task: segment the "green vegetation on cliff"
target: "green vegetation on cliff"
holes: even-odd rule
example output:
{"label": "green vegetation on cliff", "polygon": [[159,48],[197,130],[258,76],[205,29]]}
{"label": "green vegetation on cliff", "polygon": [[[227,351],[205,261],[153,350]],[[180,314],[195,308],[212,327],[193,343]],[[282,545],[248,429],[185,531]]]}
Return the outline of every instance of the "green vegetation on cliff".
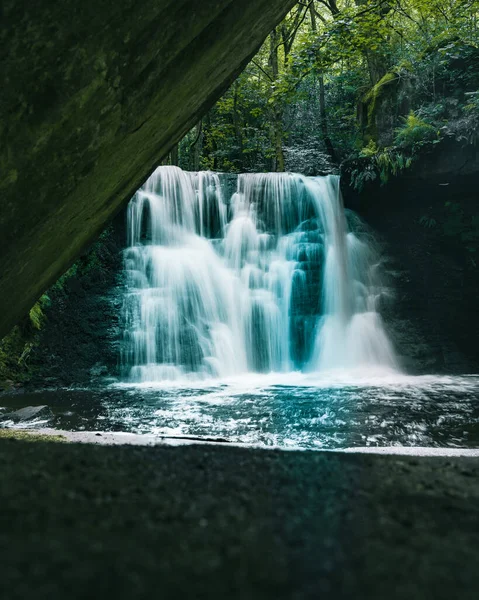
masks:
{"label": "green vegetation on cliff", "polygon": [[45,321],[45,310],[50,302],[48,295],[44,294],[35,304],[30,310],[27,316],[6,336],[0,342],[0,389],[7,389],[18,383],[26,383],[31,377],[33,372],[29,361],[32,350],[39,344],[40,337],[40,333]]}
{"label": "green vegetation on cliff", "polygon": [[[237,172],[286,170],[317,174],[340,170],[346,182],[358,193],[368,193],[369,188],[390,183],[397,177],[421,170],[421,164],[431,156],[450,153],[451,171],[462,175],[477,162],[475,155],[479,140],[479,0],[314,0],[310,2],[299,2],[280,25],[276,27],[236,82],[183,140],[169,159],[187,169],[208,169]],[[478,262],[477,224],[479,217],[459,201],[457,209],[441,205],[424,218],[441,224],[445,243],[460,247],[468,265],[474,267]],[[466,169],[451,159],[463,147]]]}
{"label": "green vegetation on cliff", "polygon": [[[45,365],[39,364],[37,354],[42,353],[43,335],[43,330],[48,324],[50,315],[57,315],[66,304],[78,302],[75,298],[77,287],[73,286],[74,282],[80,285],[95,285],[98,281],[111,276],[111,263],[118,259],[113,255],[114,249],[114,243],[112,239],[112,227],[110,226],[102,234],[97,242],[38,300],[18,325],[13,328],[11,332],[0,341],[0,390],[9,388],[30,382],[37,374],[41,375]],[[81,330],[81,323],[77,326]]]}

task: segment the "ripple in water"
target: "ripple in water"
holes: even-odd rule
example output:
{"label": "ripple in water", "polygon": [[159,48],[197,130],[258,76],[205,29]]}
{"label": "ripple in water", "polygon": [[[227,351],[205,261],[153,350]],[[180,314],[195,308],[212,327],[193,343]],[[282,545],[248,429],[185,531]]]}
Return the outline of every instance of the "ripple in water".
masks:
{"label": "ripple in water", "polygon": [[[48,404],[54,413],[53,419],[47,422],[40,420],[32,426],[42,427],[46,425],[69,430],[123,431],[164,437],[218,439],[239,444],[297,449],[330,449],[390,446],[468,448],[479,448],[479,376],[447,377],[413,377],[382,373],[369,378],[345,374],[320,378],[298,373],[250,376],[221,382],[210,380],[187,387],[167,382],[139,386],[120,384],[104,389],[42,391],[34,394],[2,399],[2,404],[10,409],[28,404]],[[31,427],[32,423],[20,425]],[[6,421],[4,425],[14,425]]]}

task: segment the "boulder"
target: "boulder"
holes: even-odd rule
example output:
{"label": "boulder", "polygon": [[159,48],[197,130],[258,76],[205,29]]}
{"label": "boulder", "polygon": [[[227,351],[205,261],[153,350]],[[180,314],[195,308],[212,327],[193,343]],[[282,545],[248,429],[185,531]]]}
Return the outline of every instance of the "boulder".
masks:
{"label": "boulder", "polygon": [[39,406],[29,406],[18,410],[11,413],[3,414],[2,417],[5,420],[11,420],[17,422],[29,421],[34,419],[41,418],[48,418],[53,417],[53,414],[49,407],[45,405]]}
{"label": "boulder", "polygon": [[241,71],[268,34],[295,2],[291,0],[99,0],[34,1],[7,0],[0,5],[0,79],[2,86],[0,109],[0,339],[28,311],[42,293],[80,256],[143,182],[177,141],[194,125]]}

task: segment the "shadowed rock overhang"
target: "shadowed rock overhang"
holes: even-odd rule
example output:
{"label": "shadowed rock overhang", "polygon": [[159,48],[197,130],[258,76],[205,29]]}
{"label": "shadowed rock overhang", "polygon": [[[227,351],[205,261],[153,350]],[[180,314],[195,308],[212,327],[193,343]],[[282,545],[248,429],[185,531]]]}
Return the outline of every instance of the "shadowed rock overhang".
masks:
{"label": "shadowed rock overhang", "polygon": [[39,296],[66,270],[138,188],[172,146],[192,127],[239,73],[273,27],[280,21],[295,0],[88,0],[84,2],[43,0],[28,3],[18,0],[5,0],[0,7],[0,80],[3,87],[0,100],[0,339],[29,309]]}

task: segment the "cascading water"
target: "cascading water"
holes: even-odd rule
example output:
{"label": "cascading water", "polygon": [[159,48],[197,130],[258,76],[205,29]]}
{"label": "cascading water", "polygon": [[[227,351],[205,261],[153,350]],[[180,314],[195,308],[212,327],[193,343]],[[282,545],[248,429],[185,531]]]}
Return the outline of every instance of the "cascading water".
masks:
{"label": "cascading water", "polygon": [[229,197],[219,175],[210,172],[188,173],[172,166],[158,168],[128,205],[128,244],[124,258],[127,280],[123,311],[124,333],[122,360],[125,377],[134,382],[228,377],[248,372],[320,371],[372,367],[395,368],[396,360],[376,309],[385,288],[380,285],[379,262],[372,241],[357,217],[343,209],[337,176],[311,178],[287,173],[238,175],[236,191]]}

